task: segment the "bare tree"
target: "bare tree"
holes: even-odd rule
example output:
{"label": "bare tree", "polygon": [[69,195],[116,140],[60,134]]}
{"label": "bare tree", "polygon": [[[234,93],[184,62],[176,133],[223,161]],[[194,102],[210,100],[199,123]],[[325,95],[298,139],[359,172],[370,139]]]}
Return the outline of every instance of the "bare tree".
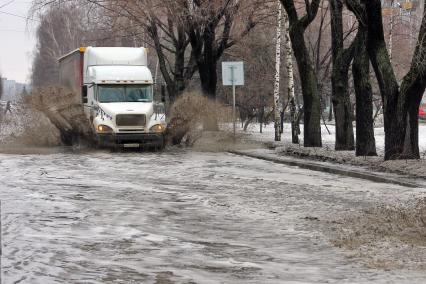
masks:
{"label": "bare tree", "polygon": [[289,18],[290,28],[290,36],[295,57],[297,62],[302,89],[304,105],[304,147],[322,147],[321,134],[321,127],[320,125],[321,113],[320,99],[318,91],[318,82],[307,47],[304,36],[305,32],[308,27],[314,20],[317,14],[321,0],[306,1],[302,6],[305,6],[305,14],[299,17],[294,0],[281,0]]}
{"label": "bare tree", "polygon": [[[274,99],[273,101],[276,63],[276,43],[270,39],[277,35],[276,24],[276,14],[270,12],[270,17],[266,18],[264,24],[256,26],[253,31],[224,53],[223,60],[227,60],[231,61],[240,60],[244,61],[245,65],[245,85],[237,89],[236,101],[243,127],[246,129],[255,119],[266,122],[273,113]],[[287,100],[287,80],[286,76],[281,76],[280,81],[280,100],[284,105],[284,110]],[[217,98],[219,100],[230,103],[231,99],[226,88],[218,87]],[[282,63],[280,73],[285,75],[285,65]],[[276,5],[270,8],[276,12]]]}
{"label": "bare tree", "polygon": [[280,104],[280,98],[279,94],[280,84],[281,48],[282,24],[283,17],[282,16],[282,5],[280,1],[278,1],[278,12],[277,21],[276,44],[276,51],[275,62],[276,60],[275,69],[274,95],[274,119],[275,137],[275,141],[281,141],[281,127],[280,122],[281,118],[279,106]]}
{"label": "bare tree", "polygon": [[36,87],[54,85],[58,83],[58,58],[83,44],[86,33],[86,28],[84,25],[82,10],[73,5],[61,5],[59,6],[50,6],[47,10],[40,14],[40,23],[37,29],[37,41],[32,70],[32,84]]}
{"label": "bare tree", "polygon": [[332,35],[331,39],[332,45],[332,52],[333,64],[331,82],[332,80],[332,99],[335,118],[336,130],[335,150],[354,150],[354,137],[352,121],[352,115],[351,104],[349,94],[348,82],[349,78],[349,70],[354,54],[354,44],[351,44],[348,48],[344,48],[343,15],[343,0],[330,0],[331,29]]}
{"label": "bare tree", "polygon": [[[114,8],[107,11],[112,18],[123,17],[129,19],[149,36],[152,45],[156,51],[158,63],[162,75],[165,82],[170,101],[173,102],[187,87],[197,69],[191,49],[188,35],[186,31],[186,24],[183,11],[182,1],[173,1],[169,0],[161,1],[150,0],[146,1],[125,1],[119,0],[117,1],[109,1]],[[103,5],[104,1],[91,1],[94,3],[106,9]]]}
{"label": "bare tree", "polygon": [[356,101],[356,156],[377,156],[374,132],[373,103],[373,92],[370,80],[370,63],[366,47],[367,28],[363,25],[359,25],[357,35],[355,41],[355,45],[354,58],[352,66],[352,73],[353,77]]}
{"label": "bare tree", "polygon": [[348,5],[358,18],[359,25],[364,25],[367,30],[367,35],[366,48],[378,81],[383,100],[384,110],[385,144],[385,159],[419,158],[418,137],[418,109],[424,92],[426,88],[426,14],[424,14],[417,42],[410,69],[403,79],[401,85],[398,84],[385,41],[381,5],[381,0],[347,0]]}
{"label": "bare tree", "polygon": [[[230,48],[247,35],[265,16],[265,12],[269,11],[267,1],[251,0],[253,1],[221,0],[212,1],[202,0],[187,1],[185,14],[187,15],[187,30],[200,77],[202,92],[213,99],[216,97],[217,79],[217,64],[226,49]],[[243,25],[238,25],[238,23],[246,23]]]}
{"label": "bare tree", "polygon": [[299,143],[299,139],[298,135],[300,134],[299,118],[300,114],[300,110],[298,110],[298,104],[296,100],[295,91],[294,77],[293,62],[293,52],[291,44],[290,31],[289,22],[288,17],[286,13],[284,13],[285,38],[286,42],[285,44],[286,56],[286,66],[288,79],[287,90],[290,112],[291,127],[292,137],[292,143],[297,144]]}

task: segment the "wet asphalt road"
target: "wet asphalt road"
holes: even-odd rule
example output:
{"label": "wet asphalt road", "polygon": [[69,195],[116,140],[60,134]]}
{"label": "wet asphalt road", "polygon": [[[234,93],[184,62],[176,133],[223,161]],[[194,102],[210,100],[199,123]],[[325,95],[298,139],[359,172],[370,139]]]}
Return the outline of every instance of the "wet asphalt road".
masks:
{"label": "wet asphalt road", "polygon": [[0,155],[0,196],[2,203],[2,283],[265,283],[424,283],[426,273],[409,271],[385,271],[366,268],[360,261],[347,257],[345,250],[333,247],[326,235],[323,220],[330,220],[339,216],[374,206],[378,202],[392,203],[397,199],[411,199],[414,189],[405,188],[294,168],[224,153],[171,151],[162,153],[59,153],[47,155]]}

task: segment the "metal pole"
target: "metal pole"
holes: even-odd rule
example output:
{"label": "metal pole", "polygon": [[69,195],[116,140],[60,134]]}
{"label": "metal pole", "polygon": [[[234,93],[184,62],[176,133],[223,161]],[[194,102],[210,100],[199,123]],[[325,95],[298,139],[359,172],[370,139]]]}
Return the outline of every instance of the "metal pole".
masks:
{"label": "metal pole", "polygon": [[235,84],[234,71],[234,67],[231,67],[231,76],[233,92],[233,128],[234,142],[236,138],[236,105]]}
{"label": "metal pole", "polygon": [[236,137],[236,87],[234,82],[233,85],[233,125],[234,141]]}

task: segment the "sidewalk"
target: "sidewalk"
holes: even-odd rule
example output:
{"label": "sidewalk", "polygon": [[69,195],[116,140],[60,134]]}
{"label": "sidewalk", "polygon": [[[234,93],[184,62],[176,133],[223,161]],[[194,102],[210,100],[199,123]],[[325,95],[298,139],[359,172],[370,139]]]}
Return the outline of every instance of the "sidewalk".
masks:
{"label": "sidewalk", "polygon": [[235,154],[242,154],[258,158],[269,159],[274,159],[273,161],[317,170],[326,171],[349,176],[366,178],[371,180],[378,181],[385,178],[387,182],[402,184],[401,182],[408,186],[413,185],[426,184],[426,125],[419,125],[420,149],[422,158],[419,160],[410,160],[384,161],[383,153],[384,143],[384,133],[383,128],[375,128],[375,134],[377,151],[379,156],[373,157],[356,157],[354,151],[334,151],[334,126],[329,124],[330,135],[324,126],[322,127],[323,147],[319,148],[304,148],[302,140],[300,145],[291,144],[290,129],[290,125],[286,124],[281,142],[274,142],[274,130],[272,125],[268,125],[262,134],[258,132],[258,125],[253,125],[247,132],[239,131],[242,140],[253,141],[264,144],[270,150],[260,149],[254,150],[235,151]]}
{"label": "sidewalk", "polygon": [[305,159],[301,159],[282,155],[274,150],[266,149],[252,149],[248,150],[232,150],[228,152],[233,154],[255,158],[291,166],[295,166],[306,169],[331,173],[355,178],[359,178],[381,183],[387,183],[410,187],[426,187],[426,180],[412,177],[407,175],[405,175],[381,172],[375,172],[365,167],[346,165],[328,162],[323,162]]}

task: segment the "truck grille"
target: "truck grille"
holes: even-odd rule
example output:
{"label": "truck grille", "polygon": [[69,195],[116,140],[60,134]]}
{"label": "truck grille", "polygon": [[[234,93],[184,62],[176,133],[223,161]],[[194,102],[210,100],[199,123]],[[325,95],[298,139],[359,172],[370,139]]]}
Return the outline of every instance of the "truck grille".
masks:
{"label": "truck grille", "polygon": [[117,115],[116,118],[116,122],[117,126],[121,127],[122,126],[135,126],[144,127],[146,123],[146,119],[145,115],[128,114],[124,114],[122,115]]}

